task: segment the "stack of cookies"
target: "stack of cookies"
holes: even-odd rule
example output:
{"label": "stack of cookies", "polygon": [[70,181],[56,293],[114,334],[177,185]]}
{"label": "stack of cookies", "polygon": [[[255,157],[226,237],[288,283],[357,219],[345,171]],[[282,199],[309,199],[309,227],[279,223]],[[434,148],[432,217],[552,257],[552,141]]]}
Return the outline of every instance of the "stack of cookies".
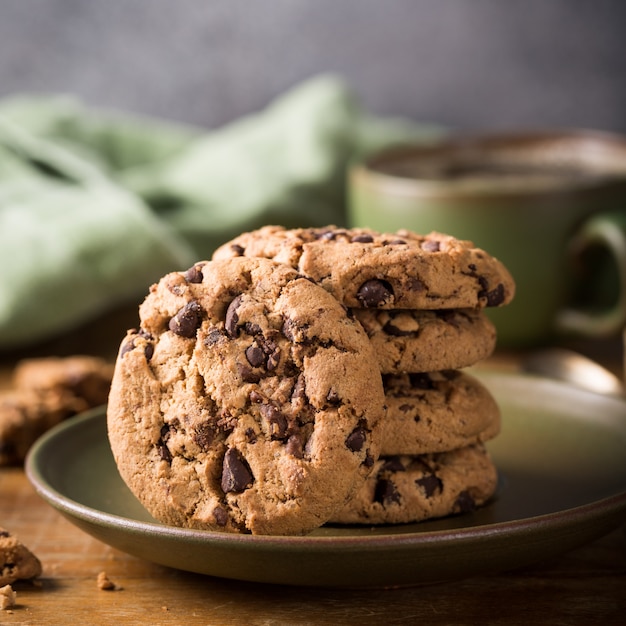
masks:
{"label": "stack of cookies", "polygon": [[506,305],[514,296],[514,283],[505,267],[497,260],[468,242],[437,233],[424,236],[405,231],[387,235],[364,229],[305,229],[291,230],[270,226],[244,234],[215,251],[214,259],[243,255],[260,256],[289,263],[334,294],[363,326],[373,346],[384,384],[386,414],[382,424],[381,454],[363,487],[331,518],[331,522],[371,524],[412,522],[472,510],[484,503],[494,494],[498,474],[483,444],[500,431],[500,410],[490,393],[477,379],[459,370],[490,356],[496,345],[496,330],[484,311],[485,307]]}
{"label": "stack of cookies", "polygon": [[495,331],[482,309],[509,303],[514,293],[514,282],[503,264],[469,242],[436,233],[424,236],[402,231],[389,235],[362,229],[286,229],[270,226],[237,237],[217,250],[211,260],[163,277],[140,306],[140,328],[129,331],[119,350],[108,407],[109,439],[121,476],[150,512],[160,521],[186,527],[260,534],[302,534],[326,523],[375,524],[408,522],[470,510],[486,502],[495,492],[497,473],[482,443],[498,433],[500,416],[494,400],[480,382],[460,370],[490,355],[495,345]]}

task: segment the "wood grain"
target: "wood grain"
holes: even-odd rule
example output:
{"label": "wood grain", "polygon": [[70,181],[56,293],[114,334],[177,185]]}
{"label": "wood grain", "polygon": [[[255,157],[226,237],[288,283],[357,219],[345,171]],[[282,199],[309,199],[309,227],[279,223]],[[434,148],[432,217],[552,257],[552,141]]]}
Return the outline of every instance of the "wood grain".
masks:
{"label": "wood grain", "polygon": [[[328,625],[355,624],[360,626],[396,624],[455,625],[543,624],[575,626],[593,624],[608,626],[622,624],[626,609],[626,528],[622,528],[592,543],[553,560],[521,570],[455,582],[398,589],[355,590],[309,589],[231,581],[169,569],[122,553],[83,533],[37,496],[21,468],[0,468],[0,524],[19,537],[43,562],[43,575],[36,583],[16,582],[17,604],[11,611],[0,611],[0,622],[3,626],[92,625],[242,625]],[[107,592],[98,588],[97,577],[103,570],[118,588]],[[0,387],[7,386],[11,363],[0,366]],[[490,363],[510,368],[510,360],[494,360]]]}
{"label": "wood grain", "polygon": [[[36,584],[25,582],[15,584],[18,604],[11,612],[0,612],[0,624],[39,626],[76,624],[89,625],[184,624],[188,625],[343,624],[484,624],[620,624],[626,609],[626,532],[623,528],[595,542],[552,561],[519,571],[451,583],[400,589],[350,590],[305,589],[230,581],[173,570],[141,560],[113,549],[77,529],[36,495],[21,468],[5,468],[0,471],[0,524],[18,536],[43,562],[43,575]],[[112,591],[100,590],[97,585],[98,574],[103,571],[120,588]]]}

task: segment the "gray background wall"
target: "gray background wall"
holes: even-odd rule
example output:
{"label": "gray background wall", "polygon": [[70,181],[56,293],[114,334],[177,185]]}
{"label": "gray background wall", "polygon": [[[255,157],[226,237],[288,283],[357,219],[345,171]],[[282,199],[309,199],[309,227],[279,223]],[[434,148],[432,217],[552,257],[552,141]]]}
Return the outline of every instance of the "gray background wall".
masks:
{"label": "gray background wall", "polygon": [[342,74],[372,113],[401,115],[463,129],[533,126],[579,126],[626,131],[626,3],[617,0],[81,0],[0,0],[0,97],[17,92],[71,92],[91,103],[195,123],[211,128],[264,106],[271,98],[305,78],[324,70]]}

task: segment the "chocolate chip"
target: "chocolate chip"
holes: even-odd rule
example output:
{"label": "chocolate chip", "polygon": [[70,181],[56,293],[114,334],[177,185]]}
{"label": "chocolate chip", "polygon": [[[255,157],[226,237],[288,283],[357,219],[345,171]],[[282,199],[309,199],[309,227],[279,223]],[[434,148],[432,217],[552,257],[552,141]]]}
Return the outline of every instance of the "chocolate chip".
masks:
{"label": "chocolate chip", "polygon": [[245,252],[245,248],[242,246],[238,244],[231,244],[230,248],[236,256],[243,256]]}
{"label": "chocolate chip", "polygon": [[496,307],[500,305],[504,302],[506,295],[504,285],[500,283],[494,289],[490,290],[488,280],[484,277],[477,278],[482,289],[478,294],[479,299],[485,298],[487,307]]}
{"label": "chocolate chip", "polygon": [[476,509],[476,504],[474,499],[471,494],[467,491],[462,491],[458,496],[454,504],[453,511],[460,513],[467,513],[472,511]]}
{"label": "chocolate chip", "polygon": [[367,434],[366,430],[363,425],[359,425],[350,433],[346,439],[345,443],[347,448],[353,452],[359,452],[362,448],[365,443],[367,438]]}
{"label": "chocolate chip", "polygon": [[238,326],[239,318],[237,311],[242,301],[242,296],[239,295],[233,299],[227,308],[225,320],[225,330],[230,338],[235,338],[239,335],[239,330]]}
{"label": "chocolate chip", "polygon": [[305,380],[303,374],[299,374],[296,380],[291,393],[291,400],[306,400],[305,384]]}
{"label": "chocolate chip", "polygon": [[239,451],[234,448],[229,448],[224,456],[223,467],[221,482],[221,488],[224,493],[239,493],[250,487],[254,481],[252,473],[247,463]]}
{"label": "chocolate chip", "polygon": [[212,329],[207,335],[204,340],[204,345],[209,348],[214,346],[225,338],[221,331],[217,329]]}
{"label": "chocolate chip", "polygon": [[268,371],[272,371],[276,369],[280,360],[280,350],[274,339],[268,337],[261,336],[256,339],[266,357],[265,365]]}
{"label": "chocolate chip", "polygon": [[170,319],[169,325],[169,329],[177,335],[187,338],[193,338],[202,320],[202,309],[197,302],[193,301],[188,303],[177,312],[175,316]]}
{"label": "chocolate chip", "polygon": [[393,503],[400,503],[401,497],[395,485],[391,480],[385,479],[379,479],[376,484],[374,495],[374,501],[385,505]]}
{"label": "chocolate chip", "polygon": [[161,459],[169,463],[172,461],[172,456],[170,451],[166,444],[171,434],[169,425],[165,424],[160,431],[160,438],[157,444],[157,448]]}
{"label": "chocolate chip", "polygon": [[352,236],[351,242],[354,243],[372,243],[374,240],[372,236],[368,234],[360,234],[353,237]]}
{"label": "chocolate chip", "polygon": [[237,363],[236,365],[238,374],[244,382],[251,383],[257,383],[261,380],[261,376],[246,365],[242,363]]}
{"label": "chocolate chip", "polygon": [[[136,342],[136,338],[134,337],[127,341],[123,344],[120,350],[120,357],[122,357],[129,352],[133,350],[137,347]],[[145,343],[144,346],[144,354],[147,361],[151,359],[154,353],[154,345],[151,343]]]}
{"label": "chocolate chip", "polygon": [[185,279],[190,283],[201,283],[203,279],[202,268],[205,264],[197,264],[187,270],[184,274]]}
{"label": "chocolate chip", "polygon": [[285,318],[282,325],[281,331],[284,337],[288,339],[290,342],[295,343],[297,339],[297,335],[298,327],[295,321],[289,318]]}
{"label": "chocolate chip", "polygon": [[425,283],[418,278],[413,277],[406,281],[406,285],[410,291],[417,292],[417,293],[425,291],[426,287]]}
{"label": "chocolate chip", "polygon": [[379,279],[372,279],[363,283],[356,294],[357,298],[363,307],[368,308],[375,308],[394,302],[394,295],[392,286],[386,281]]}
{"label": "chocolate chip", "polygon": [[256,443],[257,439],[257,435],[254,429],[250,427],[248,428],[247,428],[245,432],[246,440],[248,443],[252,444]]}
{"label": "chocolate chip", "polygon": [[252,336],[256,335],[261,334],[262,330],[260,326],[254,323],[250,322],[246,322],[243,327],[245,333]]}
{"label": "chocolate chip", "polygon": [[281,330],[282,335],[292,343],[297,343],[306,345],[310,342],[305,332],[309,329],[309,324],[299,322],[290,318],[286,318],[283,323]]}
{"label": "chocolate chip", "polygon": [[216,427],[223,432],[226,433],[232,432],[238,422],[237,417],[232,415],[227,409],[222,409],[219,413],[218,418],[216,422]]}
{"label": "chocolate chip", "polygon": [[421,478],[416,480],[415,482],[418,486],[422,487],[424,491],[427,498],[432,497],[436,492],[441,493],[443,486],[442,482],[435,474],[426,474]]}
{"label": "chocolate chip", "polygon": [[487,306],[491,307],[495,307],[499,306],[504,302],[505,298],[505,292],[503,284],[499,284],[496,288],[486,293]]}
{"label": "chocolate chip", "polygon": [[272,341],[272,345],[268,344],[268,348],[272,351],[267,355],[266,367],[269,372],[274,371],[277,367],[279,363],[280,359],[280,350]]}
{"label": "chocolate chip", "polygon": [[213,425],[209,422],[205,422],[196,427],[192,437],[195,443],[204,451],[208,450],[215,437],[215,431]]}
{"label": "chocolate chip", "polygon": [[275,342],[271,339],[266,338],[261,335],[256,337],[256,341],[245,350],[246,357],[251,366],[256,368],[264,366],[270,372],[276,369],[280,360],[280,350]]}
{"label": "chocolate chip", "polygon": [[245,354],[249,364],[253,367],[261,367],[265,362],[265,355],[262,349],[254,343],[246,349]]}
{"label": "chocolate chip", "polygon": [[228,513],[223,507],[218,505],[213,510],[213,516],[217,525],[224,528],[227,524],[229,517]]}
{"label": "chocolate chip", "polygon": [[249,398],[251,402],[256,403],[261,403],[265,401],[265,397],[262,394],[255,390],[252,390],[249,395]]}
{"label": "chocolate chip", "polygon": [[440,250],[440,243],[439,241],[431,240],[425,240],[421,245],[421,249],[422,249],[427,252],[439,252]]}
{"label": "chocolate chip", "polygon": [[362,464],[364,466],[368,468],[370,468],[374,466],[375,461],[374,457],[370,454],[369,449],[366,453],[366,456]]}
{"label": "chocolate chip", "polygon": [[331,388],[327,394],[326,399],[330,406],[339,406],[341,403],[341,398],[336,390]]}
{"label": "chocolate chip", "polygon": [[123,343],[123,344],[120,350],[120,357],[122,357],[127,353],[131,351],[135,348],[135,342],[134,338]]}
{"label": "chocolate chip", "polygon": [[336,236],[336,232],[333,230],[326,230],[315,235],[315,238],[319,240],[333,240]]}
{"label": "chocolate chip", "polygon": [[304,452],[304,444],[301,433],[295,433],[289,437],[285,445],[285,451],[292,456],[299,459],[303,458]]}
{"label": "chocolate chip", "polygon": [[331,241],[336,239],[340,237],[348,237],[348,232],[344,229],[333,229],[331,230],[327,230],[317,234],[314,236],[318,239]]}
{"label": "chocolate chip", "polygon": [[260,407],[260,412],[267,421],[269,426],[270,438],[273,440],[283,440],[287,437],[288,429],[288,419],[275,405],[265,404]]}

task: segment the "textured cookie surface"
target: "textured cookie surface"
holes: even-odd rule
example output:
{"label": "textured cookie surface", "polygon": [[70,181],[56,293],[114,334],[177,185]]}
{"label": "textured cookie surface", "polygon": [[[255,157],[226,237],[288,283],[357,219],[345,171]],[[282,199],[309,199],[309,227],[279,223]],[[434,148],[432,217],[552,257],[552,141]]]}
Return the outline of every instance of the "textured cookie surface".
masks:
{"label": "textured cookie surface", "polygon": [[383,377],[387,409],[387,413],[383,422],[381,455],[417,454],[446,451],[491,439],[500,432],[501,418],[498,405],[486,387],[479,380],[464,372],[448,370],[421,374],[387,375]]}
{"label": "textured cookie surface", "polygon": [[481,309],[426,310],[390,310],[354,308],[353,313],[365,329],[372,343],[382,373],[400,373],[404,372],[419,373],[450,369],[457,369],[472,365],[492,354],[496,344],[496,331],[493,324]]}
{"label": "textured cookie surface", "polygon": [[17,538],[5,529],[0,527],[0,586],[11,584],[18,580],[25,580],[34,578],[38,576],[42,573],[41,561]]}
{"label": "textured cookie surface", "polygon": [[322,525],[366,479],[379,452],[380,422],[384,409],[382,382],[370,343],[363,329],[330,294],[291,268],[265,259],[242,258],[200,263],[186,272],[167,274],[152,290],[140,308],[140,329],[129,332],[121,344],[113,380],[107,415],[111,446],[122,477],[154,517],[166,523],[187,527],[260,534],[300,534]]}
{"label": "textured cookie surface", "polygon": [[376,463],[373,471],[366,483],[352,500],[333,518],[332,522],[347,524],[391,524],[417,522],[422,520],[469,512],[484,504],[494,495],[497,485],[497,471],[483,445],[474,445],[448,452],[415,456],[381,457]]}
{"label": "textured cookie surface", "polygon": [[501,262],[469,242],[439,233],[420,235],[404,230],[392,234],[380,233],[366,229],[313,228],[288,230],[277,226],[267,226],[255,231],[243,234],[220,247],[214,254],[215,259],[242,256],[271,258],[290,265],[322,286],[348,307],[407,309],[473,308],[508,304],[514,296],[515,286],[511,275]]}

